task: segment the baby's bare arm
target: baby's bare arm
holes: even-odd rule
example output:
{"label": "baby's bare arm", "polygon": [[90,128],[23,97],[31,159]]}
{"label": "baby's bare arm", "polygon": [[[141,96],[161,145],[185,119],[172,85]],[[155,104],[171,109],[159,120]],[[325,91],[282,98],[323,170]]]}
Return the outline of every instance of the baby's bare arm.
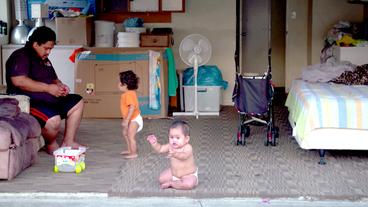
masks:
{"label": "baby's bare arm", "polygon": [[169,149],[168,144],[162,145],[161,144],[157,142],[157,138],[153,135],[149,135],[147,138],[147,140],[151,145],[154,150],[159,153],[164,153],[169,151]]}
{"label": "baby's bare arm", "polygon": [[171,157],[181,160],[185,160],[193,156],[193,153],[192,146],[188,144],[185,146],[184,146],[182,151],[169,151]]}

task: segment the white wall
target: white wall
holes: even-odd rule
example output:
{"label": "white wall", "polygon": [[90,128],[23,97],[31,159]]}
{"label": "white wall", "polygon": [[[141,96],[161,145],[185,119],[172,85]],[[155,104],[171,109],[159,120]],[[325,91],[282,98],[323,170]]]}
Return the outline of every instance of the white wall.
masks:
{"label": "white wall", "polygon": [[[235,37],[236,25],[236,0],[227,0],[226,2],[222,0],[186,0],[186,12],[182,14],[177,13],[173,15],[172,23],[175,34],[176,43],[174,47],[175,57],[179,57],[178,50],[180,40],[184,38],[187,35],[193,33],[198,33],[207,37],[212,45],[212,56],[208,64],[216,65],[222,70],[223,79],[229,82],[229,87],[223,92],[223,105],[232,105],[231,96],[235,78],[235,65],[234,56],[236,41]],[[181,69],[188,67],[178,58],[176,58],[177,68]]]}
{"label": "white wall", "polygon": [[[8,34],[10,33],[10,0],[0,0],[0,20],[3,21],[7,22],[8,28]],[[8,35],[2,35],[0,37],[0,49],[1,47],[1,45],[7,44],[8,42]],[[1,53],[1,49],[0,51],[0,84],[2,84],[3,77],[2,76],[3,72],[2,64]]]}
{"label": "white wall", "polygon": [[286,45],[285,68],[285,85],[286,91],[289,91],[293,79],[300,78],[301,74],[302,68],[308,65],[320,63],[320,52],[324,45],[324,40],[328,31],[340,20],[355,21],[363,21],[363,4],[351,4],[346,1],[348,0],[287,0],[287,11],[286,18],[287,30]]}
{"label": "white wall", "polygon": [[[194,33],[198,33],[207,37],[210,41],[212,45],[212,56],[208,64],[216,65],[222,70],[223,79],[229,82],[229,86],[223,93],[223,105],[232,105],[231,97],[234,84],[235,65],[234,58],[235,47],[236,15],[236,0],[186,0],[186,4],[185,13],[172,13],[172,23],[164,24],[144,24],[148,27],[172,27],[174,32],[174,38],[175,42],[173,49],[176,60],[177,69],[182,70],[187,67],[181,60],[178,52],[178,48],[182,39],[187,35]],[[287,0],[287,4],[286,19],[288,32],[285,61],[285,85],[287,92],[292,80],[300,76],[300,69],[307,64],[316,63],[319,59],[319,54],[323,44],[323,40],[329,28],[339,20],[347,19],[353,21],[362,20],[363,14],[363,6],[361,5],[347,3],[347,0]],[[8,12],[5,2],[10,2],[10,0],[0,0],[0,17]],[[275,76],[275,80],[280,80],[278,86],[283,86],[282,81],[282,77]],[[295,10],[297,13],[296,19],[291,19],[291,12]],[[284,58],[282,55],[278,56],[272,55],[273,64],[276,58]],[[283,72],[283,68],[274,67],[274,71],[281,71],[280,76]],[[312,11],[308,11],[308,5],[312,7]],[[282,66],[282,60],[281,63],[275,64]],[[313,15],[311,18],[307,15]]]}
{"label": "white wall", "polygon": [[324,45],[324,40],[328,31],[339,21],[342,20],[353,22],[361,22],[363,19],[363,6],[360,4],[351,4],[344,0],[313,0],[313,10],[312,33],[312,38],[311,53],[312,51],[311,60],[311,64],[320,63],[320,52]]}
{"label": "white wall", "polygon": [[[0,20],[3,21],[7,22],[8,28],[8,33],[10,33],[9,29],[11,24],[10,23],[10,0],[1,0],[0,3]],[[7,44],[8,42],[8,35],[5,36],[1,35],[0,38],[0,45]]]}
{"label": "white wall", "polygon": [[286,28],[287,32],[286,36],[285,57],[285,85],[286,91],[289,91],[290,86],[293,79],[300,76],[300,72],[299,68],[307,65],[308,51],[308,0],[287,0],[286,17]]}
{"label": "white wall", "polygon": [[174,39],[175,43],[173,49],[176,62],[176,66],[178,70],[182,70],[188,67],[188,66],[184,64],[180,58],[178,50],[181,40],[186,36],[193,33],[197,33],[203,35],[208,38],[212,46],[212,56],[207,65],[217,65],[220,70],[222,71],[223,79],[229,82],[228,88],[223,92],[223,105],[232,105],[231,97],[235,78],[235,65],[234,56],[236,40],[235,38],[236,24],[236,0],[186,0],[186,4],[185,13],[172,13],[172,24],[145,24],[145,26],[152,27],[172,27],[174,32]]}
{"label": "white wall", "polygon": [[[236,14],[236,0],[230,0],[226,1],[220,0],[186,0],[186,13],[173,13],[172,18],[172,23],[168,24],[146,24],[144,25],[150,28],[155,27],[172,27],[174,32],[174,38],[175,42],[173,49],[176,61],[177,70],[184,70],[187,66],[181,61],[178,50],[181,40],[186,36],[193,33],[201,34],[207,37],[211,43],[212,47],[212,56],[210,61],[206,64],[217,65],[222,72],[223,79],[229,82],[229,86],[223,93],[223,104],[228,105],[232,105],[231,96],[234,83],[235,66],[234,57],[235,48]],[[4,14],[2,10],[7,11],[3,5],[4,0],[0,0],[0,14]],[[121,28],[121,23],[116,25]],[[52,24],[46,24],[52,27]]]}

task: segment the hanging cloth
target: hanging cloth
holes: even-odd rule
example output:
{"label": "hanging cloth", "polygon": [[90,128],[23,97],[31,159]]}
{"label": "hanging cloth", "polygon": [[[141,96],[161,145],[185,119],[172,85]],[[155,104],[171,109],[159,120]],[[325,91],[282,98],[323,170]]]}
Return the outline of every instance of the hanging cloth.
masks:
{"label": "hanging cloth", "polygon": [[160,54],[161,53],[150,50],[149,53],[149,108],[155,110],[156,110],[160,109],[161,105],[160,104],[160,93],[161,89],[160,80],[161,67]]}
{"label": "hanging cloth", "polygon": [[178,85],[178,80],[177,76],[176,71],[175,61],[173,53],[172,48],[166,48],[165,51],[167,57],[168,63],[168,95],[171,96],[176,96],[177,89]]}

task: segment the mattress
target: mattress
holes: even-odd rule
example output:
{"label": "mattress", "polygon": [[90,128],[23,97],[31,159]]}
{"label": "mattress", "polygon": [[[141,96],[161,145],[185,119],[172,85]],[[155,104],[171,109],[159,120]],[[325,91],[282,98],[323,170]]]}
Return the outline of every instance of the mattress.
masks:
{"label": "mattress", "polygon": [[302,149],[368,149],[368,86],[360,85],[348,85],[329,83],[313,83],[300,80],[294,80],[285,104],[288,108],[289,112],[289,121],[293,128],[293,134]]}

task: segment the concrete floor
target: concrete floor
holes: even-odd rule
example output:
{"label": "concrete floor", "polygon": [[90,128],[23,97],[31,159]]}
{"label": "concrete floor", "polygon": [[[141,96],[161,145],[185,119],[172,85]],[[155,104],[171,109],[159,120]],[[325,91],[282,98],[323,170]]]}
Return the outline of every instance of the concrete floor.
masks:
{"label": "concrete floor", "polygon": [[227,198],[205,199],[177,198],[148,197],[134,198],[108,197],[108,195],[103,193],[81,193],[77,194],[73,193],[0,193],[0,207],[71,207],[69,206],[80,207],[84,206],[95,207],[107,206],[112,207],[124,206],[135,207],[145,207],[149,206],[156,207],[162,206],[179,207],[221,207],[225,206],[230,207],[243,207],[245,206],[260,207],[268,206],[273,207],[342,207],[359,207],[368,206],[368,201],[340,201],[333,200],[317,201],[302,197],[295,199],[282,198],[276,199],[252,198]]}

